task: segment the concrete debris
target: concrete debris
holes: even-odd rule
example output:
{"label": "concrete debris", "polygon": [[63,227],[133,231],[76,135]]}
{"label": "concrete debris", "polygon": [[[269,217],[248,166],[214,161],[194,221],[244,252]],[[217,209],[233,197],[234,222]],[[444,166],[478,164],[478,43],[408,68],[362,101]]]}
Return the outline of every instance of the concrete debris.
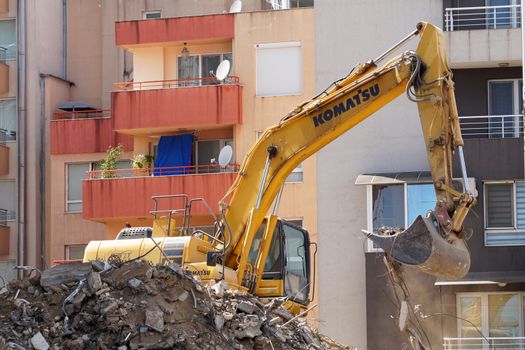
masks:
{"label": "concrete debris", "polygon": [[[127,350],[150,349],[247,349],[273,350],[280,349],[351,349],[338,344],[309,328],[302,318],[293,319],[293,315],[280,306],[283,302],[276,299],[269,304],[262,304],[257,298],[245,293],[226,289],[223,281],[205,287],[190,274],[180,269],[174,270],[165,266],[154,267],[144,261],[134,261],[126,263],[113,262],[113,266],[99,262],[87,264],[77,263],[65,264],[43,271],[38,283],[27,279],[13,282],[0,290],[0,349],[73,350],[110,349]],[[280,327],[290,320],[290,324],[285,327]]]}
{"label": "concrete debris", "polygon": [[38,332],[31,338],[30,342],[34,349],[39,350],[48,350],[50,346],[49,345],[41,333],[42,332]]}

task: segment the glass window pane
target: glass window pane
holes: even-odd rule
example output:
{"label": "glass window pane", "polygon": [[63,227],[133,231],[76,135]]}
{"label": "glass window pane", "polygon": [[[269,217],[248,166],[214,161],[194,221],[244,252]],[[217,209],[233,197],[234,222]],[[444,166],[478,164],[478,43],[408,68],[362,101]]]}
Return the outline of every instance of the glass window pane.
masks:
{"label": "glass window pane", "polygon": [[4,209],[10,211],[15,211],[16,207],[16,185],[15,181],[10,180],[8,181],[0,181],[0,209]]}
{"label": "glass window pane", "polygon": [[303,182],[303,165],[302,163],[298,165],[286,179],[285,181],[286,183]]}
{"label": "glass window pane", "polygon": [[206,78],[204,77],[209,77],[213,76],[209,73],[217,74],[216,73],[217,68],[221,61],[220,56],[220,55],[216,54],[218,55],[203,55],[202,58],[202,68],[201,77]]}
{"label": "glass window pane", "polygon": [[404,199],[404,185],[373,185],[373,231],[376,232],[380,227],[400,228],[404,228],[405,224]]}
{"label": "glass window pane", "polygon": [[[81,163],[77,164],[67,164],[67,201],[82,201],[82,180],[86,178],[86,173],[90,168],[90,163]],[[78,211],[78,206],[74,206],[76,210],[73,211]],[[81,209],[81,202],[80,207]]]}
{"label": "glass window pane", "polygon": [[[191,56],[186,59],[181,58],[183,57],[178,57],[178,79],[194,79],[199,78],[199,72],[200,74],[199,65],[199,56]],[[194,81],[180,82],[181,86],[192,86],[199,85],[199,81],[192,80]]]}
{"label": "glass window pane", "polygon": [[481,332],[482,330],[482,306],[481,297],[476,296],[472,297],[460,297],[460,307],[461,337],[469,337],[478,338],[482,336]]}
{"label": "glass window pane", "polygon": [[84,253],[86,246],[84,245],[77,245],[73,246],[68,246],[67,249],[67,259],[72,260],[82,260],[84,255]]}
{"label": "glass window pane", "polygon": [[15,60],[17,52],[16,41],[16,24],[15,20],[0,20],[0,47],[5,48],[5,60]]}
{"label": "glass window pane", "polygon": [[436,200],[435,190],[433,184],[412,184],[407,186],[407,193],[408,209],[408,220],[407,224],[409,225],[416,219],[418,215],[425,217],[428,210],[432,210],[435,206]]}
{"label": "glass window pane", "polygon": [[287,296],[291,296],[300,301],[306,301],[308,297],[308,267],[306,261],[306,254],[307,250],[305,246],[306,242],[303,232],[283,222],[283,230],[285,238],[285,252],[286,256],[285,277],[285,288]]}
{"label": "glass window pane", "polygon": [[509,227],[513,227],[513,184],[490,184],[485,187],[486,191],[486,206],[487,226],[488,228]]}
{"label": "glass window pane", "polygon": [[67,212],[82,212],[82,202],[70,202],[68,203],[67,204]]}
{"label": "glass window pane", "polygon": [[518,306],[518,296],[515,294],[494,294],[488,296],[489,320],[489,337],[516,337],[520,336],[519,331],[519,320],[520,314]]}
{"label": "glass window pane", "polygon": [[17,122],[16,99],[6,99],[4,100],[0,100],[0,129],[6,129],[6,140],[16,140]]}
{"label": "glass window pane", "polygon": [[206,165],[211,164],[211,160],[214,159],[218,162],[218,156],[220,152],[220,140],[207,140],[205,141],[198,141],[198,165]]}

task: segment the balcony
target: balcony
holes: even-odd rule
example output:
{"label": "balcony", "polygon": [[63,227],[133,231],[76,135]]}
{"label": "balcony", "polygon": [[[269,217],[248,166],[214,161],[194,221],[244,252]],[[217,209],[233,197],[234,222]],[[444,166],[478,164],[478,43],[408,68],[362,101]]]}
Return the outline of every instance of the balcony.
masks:
{"label": "balcony", "polygon": [[501,64],[508,66],[521,66],[521,32],[520,28],[521,14],[521,7],[517,5],[509,5],[505,6],[490,6],[445,8],[445,29],[450,63],[453,68],[492,67],[496,67]]}
{"label": "balcony", "polygon": [[[212,209],[219,209],[217,204],[233,183],[237,175],[238,165],[232,165],[226,169],[220,169],[215,165],[176,167],[145,169],[120,169],[113,171],[90,171],[87,178],[83,183],[83,218],[103,222],[114,218],[149,217],[153,206],[152,197],[173,194],[186,194],[191,198],[204,198]],[[161,209],[173,209],[181,206],[175,199],[164,202],[167,207]],[[198,206],[193,210],[193,214],[207,216],[208,212],[203,206]]]}
{"label": "balcony", "polygon": [[487,337],[483,338],[444,338],[444,350],[490,350],[495,349],[504,350],[525,349],[525,337]]}
{"label": "balcony", "polygon": [[9,217],[9,213],[8,211],[4,209],[0,209],[0,256],[5,255],[9,255],[10,241],[10,228],[7,224]]}
{"label": "balcony", "polygon": [[233,14],[221,14],[217,15],[212,15],[172,18],[166,18],[147,20],[116,22],[115,27],[116,45],[122,47],[127,47],[146,44],[159,44],[169,42],[181,42],[197,40],[217,40],[232,39],[234,35],[234,18]]}
{"label": "balcony", "polygon": [[213,78],[187,79],[118,83],[114,85],[116,91],[112,93],[114,128],[118,132],[132,135],[149,134],[156,132],[171,132],[181,129],[199,128],[200,129],[221,126],[229,126],[242,123],[242,88],[239,83],[239,78],[231,76],[226,78],[222,83]]}
{"label": "balcony", "polygon": [[460,123],[463,139],[469,139],[477,138],[488,139],[515,138],[523,137],[523,115],[492,115],[490,116],[464,116],[460,117]]}
{"label": "balcony", "polygon": [[8,148],[6,144],[7,136],[7,131],[3,129],[0,129],[0,175],[7,175],[9,172],[9,146]]}
{"label": "balcony", "polygon": [[121,143],[126,151],[133,149],[133,139],[126,135],[120,135],[115,132],[113,124],[114,120],[111,116],[111,110],[89,110],[87,111],[75,111],[71,112],[61,111],[54,113],[54,118],[51,122],[50,128],[51,154],[55,155],[60,154],[67,154],[90,153],[105,152],[109,146],[114,146]]}

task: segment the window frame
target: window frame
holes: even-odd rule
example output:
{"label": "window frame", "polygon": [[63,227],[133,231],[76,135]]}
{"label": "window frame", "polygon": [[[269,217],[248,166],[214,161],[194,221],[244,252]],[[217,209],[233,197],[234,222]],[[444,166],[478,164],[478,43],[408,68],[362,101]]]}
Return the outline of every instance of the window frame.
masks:
{"label": "window frame", "polygon": [[[489,295],[517,295],[518,297],[519,326],[519,337],[525,337],[525,314],[524,310],[525,302],[525,291],[503,291],[501,292],[464,292],[456,293],[456,314],[459,318],[461,314],[461,302],[460,304],[461,297],[481,297],[481,333],[478,338],[489,337],[490,328],[489,321]],[[462,319],[457,318],[456,325],[457,338],[461,338],[461,325]]]}
{"label": "window frame", "polygon": [[[297,96],[300,96],[304,94],[304,64],[303,49],[303,45],[302,41],[284,41],[282,42],[278,42],[258,43],[254,44],[255,54],[255,97],[263,98],[270,97]],[[258,77],[257,73],[258,69],[257,62],[257,50],[271,49],[284,48],[292,48],[295,47],[299,47],[300,51],[300,92],[277,93],[263,94],[259,92],[258,83]]]}
{"label": "window frame", "polygon": [[71,244],[69,245],[65,245],[65,259],[68,260],[73,260],[71,259],[70,248],[84,247],[84,255],[85,253],[85,249],[87,248],[87,244]]}
{"label": "window frame", "polygon": [[[162,17],[162,12],[159,8],[159,10],[146,10],[142,11],[142,19],[144,20],[157,19],[161,19]],[[150,14],[157,14],[160,16],[158,17],[147,18],[147,14],[148,16]]]}
{"label": "window frame", "polygon": [[[14,101],[15,107],[15,119],[16,129],[15,131],[14,129],[15,135],[13,139],[10,139],[6,138],[5,142],[8,143],[17,143],[18,141],[18,121],[17,114],[16,114],[18,110],[18,101],[16,97],[3,97],[5,98],[0,98],[0,102],[5,101]],[[13,130],[9,130],[12,131],[14,131]]]}
{"label": "window frame", "polygon": [[[525,240],[525,228],[518,228],[517,197],[517,183],[525,183],[525,180],[490,180],[488,181],[483,181],[483,210],[484,218],[483,222],[484,236],[484,245],[487,247],[516,246],[523,246],[525,243],[518,242],[514,243],[490,242],[489,236],[506,233],[519,235],[520,233],[523,237],[522,240]],[[513,215],[513,227],[508,227],[488,228],[487,225],[487,187],[495,184],[512,184],[513,188],[512,192],[513,198],[512,197]]]}
{"label": "window frame", "polygon": [[[235,163],[235,150],[233,137],[231,138],[223,138],[225,139],[218,138],[206,139],[200,140],[198,139],[194,142],[195,166],[204,165],[211,165],[207,163],[201,164],[199,158],[199,142],[219,141],[219,150],[221,150],[230,142],[233,150],[233,154],[230,163]],[[216,160],[218,163],[218,158]]]}
{"label": "window frame", "polygon": [[[433,184],[429,181],[423,181],[421,182],[399,182],[395,183],[373,184],[367,184],[366,194],[367,216],[367,232],[373,232],[373,210],[374,212],[373,203],[373,186],[382,185],[392,185],[403,186],[404,224],[406,229],[410,223],[408,221],[408,185],[414,185]],[[373,242],[367,238],[366,253],[376,253],[384,251],[380,248],[374,247]]]}
{"label": "window frame", "polygon": [[[491,83],[506,82],[513,82],[513,93],[512,91],[513,107],[512,105],[513,114],[518,116],[514,122],[514,126],[513,131],[514,137],[519,137],[520,133],[520,120],[522,113],[521,111],[523,107],[519,105],[519,100],[521,96],[521,91],[519,88],[519,82],[524,80],[521,78],[505,78],[501,79],[487,79],[487,115],[492,117],[491,110]],[[488,133],[489,138],[491,138],[492,134],[489,126]],[[499,137],[493,137],[496,138],[503,138],[503,136]],[[504,130],[502,130],[502,135],[504,134]]]}
{"label": "window frame", "polygon": [[[199,70],[199,75],[196,79],[201,79],[203,78],[202,71],[202,57],[204,56],[208,56],[219,55],[220,57],[220,62],[224,61],[224,56],[228,54],[232,55],[231,56],[231,62],[230,71],[227,76],[231,76],[233,72],[233,53],[234,52],[231,51],[227,52],[214,52],[194,54],[190,53],[189,57],[198,57]],[[179,59],[183,57],[181,56],[183,55],[179,54],[177,56],[177,79],[181,79],[179,76]],[[201,82],[200,84],[195,86],[201,86]]]}

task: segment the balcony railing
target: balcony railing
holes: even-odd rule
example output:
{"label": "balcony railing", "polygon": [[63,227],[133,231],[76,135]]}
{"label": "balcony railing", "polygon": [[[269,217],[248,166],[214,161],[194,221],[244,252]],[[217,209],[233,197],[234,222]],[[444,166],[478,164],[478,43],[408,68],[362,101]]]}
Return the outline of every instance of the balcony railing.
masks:
{"label": "balcony railing", "polygon": [[464,116],[460,117],[460,122],[463,138],[517,138],[523,136],[523,115],[491,115],[489,116]]}
{"label": "balcony railing", "polygon": [[0,46],[0,63],[5,63],[7,59],[7,48]]}
{"label": "balcony railing", "polygon": [[444,338],[444,350],[521,350],[525,349],[525,337],[489,337],[485,338]]}
{"label": "balcony railing", "polygon": [[86,110],[84,111],[56,111],[54,114],[54,120],[59,120],[68,119],[72,120],[77,119],[90,119],[111,118],[111,110]]}
{"label": "balcony railing", "polygon": [[9,221],[13,221],[16,219],[16,215],[14,211],[9,210],[0,208],[0,226],[7,226],[7,224]]}
{"label": "balcony railing", "polygon": [[201,174],[224,173],[239,172],[239,164],[229,164],[226,168],[222,168],[218,165],[212,164],[207,165],[183,166],[149,168],[118,169],[112,170],[99,170],[87,172],[87,180],[107,179],[140,177],[149,176],[176,176]]}
{"label": "balcony railing", "polygon": [[153,81],[131,82],[122,82],[114,83],[114,89],[117,91],[136,90],[159,89],[181,88],[190,87],[221,85],[239,85],[239,76],[227,76],[222,82],[213,77],[166,80]]}
{"label": "balcony railing", "polygon": [[445,8],[445,30],[448,31],[486,29],[516,28],[520,27],[521,15],[521,5],[506,5],[504,6],[493,6],[471,7]]}

